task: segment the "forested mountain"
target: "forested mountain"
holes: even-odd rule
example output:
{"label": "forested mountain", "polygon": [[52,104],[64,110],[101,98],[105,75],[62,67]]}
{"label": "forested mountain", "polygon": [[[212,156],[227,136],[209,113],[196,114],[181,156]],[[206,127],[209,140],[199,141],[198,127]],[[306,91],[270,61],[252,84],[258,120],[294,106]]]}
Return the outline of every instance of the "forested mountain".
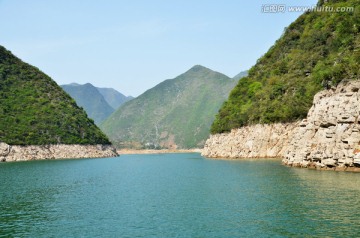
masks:
{"label": "forested mountain", "polygon": [[84,110],[78,107],[74,100],[66,93],[48,76],[35,67],[23,62],[4,47],[0,46],[0,141],[12,145],[33,145],[56,144],[110,144],[108,139],[95,124],[93,120],[88,118]]}
{"label": "forested mountain", "polygon": [[226,132],[245,125],[260,123],[287,122],[305,118],[312,103],[314,95],[322,89],[334,87],[342,80],[348,80],[359,79],[360,73],[360,39],[359,35],[360,29],[360,21],[359,0],[338,0],[334,1],[319,1],[319,9],[325,5],[330,9],[342,9],[339,7],[354,7],[354,11],[345,12],[313,11],[306,12],[284,30],[283,34],[269,50],[266,54],[257,61],[256,65],[251,68],[247,77],[241,79],[231,93],[228,99],[221,108],[211,128],[212,133]]}

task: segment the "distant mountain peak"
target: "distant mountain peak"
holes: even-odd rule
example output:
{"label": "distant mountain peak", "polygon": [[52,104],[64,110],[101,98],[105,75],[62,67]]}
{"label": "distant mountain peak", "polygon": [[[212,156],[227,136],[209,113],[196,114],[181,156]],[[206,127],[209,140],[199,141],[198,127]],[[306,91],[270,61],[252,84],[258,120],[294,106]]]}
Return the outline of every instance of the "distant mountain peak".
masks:
{"label": "distant mountain peak", "polygon": [[210,69],[205,67],[201,65],[196,65],[194,66],[189,70],[194,71],[207,70],[211,70]]}
{"label": "distant mountain peak", "polygon": [[202,77],[206,77],[212,75],[218,75],[221,79],[220,75],[230,79],[229,77],[223,74],[216,71],[210,69],[201,65],[195,65],[187,71],[178,77],[198,77],[198,76]]}
{"label": "distant mountain peak", "polygon": [[67,85],[74,86],[80,86],[80,84],[76,83],[71,83]]}

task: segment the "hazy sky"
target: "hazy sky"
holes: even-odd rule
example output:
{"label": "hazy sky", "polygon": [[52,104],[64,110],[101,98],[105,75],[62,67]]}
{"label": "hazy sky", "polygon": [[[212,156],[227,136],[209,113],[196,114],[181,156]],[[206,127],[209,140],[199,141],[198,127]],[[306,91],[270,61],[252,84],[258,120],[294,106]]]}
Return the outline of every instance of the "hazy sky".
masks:
{"label": "hazy sky", "polygon": [[0,44],[13,52],[16,56],[37,67],[50,76],[59,84],[65,84],[73,82],[84,83],[88,82],[100,87],[112,87],[127,95],[136,96],[166,79],[173,78],[184,72],[197,63],[232,77],[255,64],[256,60],[268,50],[281,35],[285,27],[297,18],[302,12],[294,13],[262,13],[261,9],[264,4],[285,4],[289,6],[313,6],[317,0],[277,0],[273,1],[265,0],[242,1],[238,0],[126,0],[93,0],[0,0]]}

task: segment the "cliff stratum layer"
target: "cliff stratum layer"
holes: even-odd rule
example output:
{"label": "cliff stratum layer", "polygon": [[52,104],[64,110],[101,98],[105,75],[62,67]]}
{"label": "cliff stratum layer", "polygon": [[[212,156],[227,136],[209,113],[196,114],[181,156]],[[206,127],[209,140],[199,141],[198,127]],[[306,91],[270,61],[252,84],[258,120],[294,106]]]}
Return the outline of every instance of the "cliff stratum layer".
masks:
{"label": "cliff stratum layer", "polygon": [[[86,145],[111,145],[108,139],[94,123],[94,121],[88,118],[85,112],[82,108],[78,107],[74,100],[66,93],[48,76],[35,67],[23,62],[4,47],[0,46],[0,142],[2,142],[15,147],[9,152],[12,157],[11,153],[21,153],[17,146],[67,145],[73,145],[77,144]],[[58,153],[49,156],[49,158],[58,158]],[[88,153],[89,157],[98,157],[97,153],[94,154]],[[69,153],[73,158],[77,158],[76,153]],[[0,160],[6,160],[4,154]],[[65,155],[60,158],[68,158]],[[23,157],[26,159],[31,157]]]}
{"label": "cliff stratum layer", "polygon": [[296,129],[294,134],[284,155],[285,159],[282,161],[286,164],[296,166],[303,166],[338,167],[336,166],[345,167],[357,165],[360,166],[360,91],[360,81],[354,81],[346,83],[341,83],[336,89],[323,91],[317,94],[314,99],[314,104],[310,110],[307,118],[302,121]]}
{"label": "cliff stratum layer", "polygon": [[300,123],[297,122],[293,123],[258,124],[237,129],[233,129],[231,132],[212,135],[210,137],[206,142],[202,154],[203,156],[211,158],[279,158],[283,156],[287,150],[289,142],[294,135],[295,128]]}
{"label": "cliff stratum layer", "polygon": [[331,89],[322,91],[316,94],[311,108],[306,119],[291,123],[281,123],[260,125],[260,124],[234,129],[229,133],[225,133],[213,135],[207,141],[203,152],[203,156],[216,158],[218,157],[227,158],[282,157],[284,164],[292,166],[320,168],[332,168],[354,170],[354,167],[360,167],[360,81],[346,81]]}

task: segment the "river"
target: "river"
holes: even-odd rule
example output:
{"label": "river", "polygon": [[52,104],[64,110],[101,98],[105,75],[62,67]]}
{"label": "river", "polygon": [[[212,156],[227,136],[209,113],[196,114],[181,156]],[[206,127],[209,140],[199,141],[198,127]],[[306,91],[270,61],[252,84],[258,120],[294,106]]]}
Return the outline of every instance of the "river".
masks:
{"label": "river", "polygon": [[126,155],[115,158],[71,160],[53,160],[7,163],[0,163],[0,237],[291,237],[306,237],[310,236],[323,237],[360,237],[360,173],[309,170],[282,166],[280,160],[259,159],[230,161],[205,159],[196,153],[180,154]]}

